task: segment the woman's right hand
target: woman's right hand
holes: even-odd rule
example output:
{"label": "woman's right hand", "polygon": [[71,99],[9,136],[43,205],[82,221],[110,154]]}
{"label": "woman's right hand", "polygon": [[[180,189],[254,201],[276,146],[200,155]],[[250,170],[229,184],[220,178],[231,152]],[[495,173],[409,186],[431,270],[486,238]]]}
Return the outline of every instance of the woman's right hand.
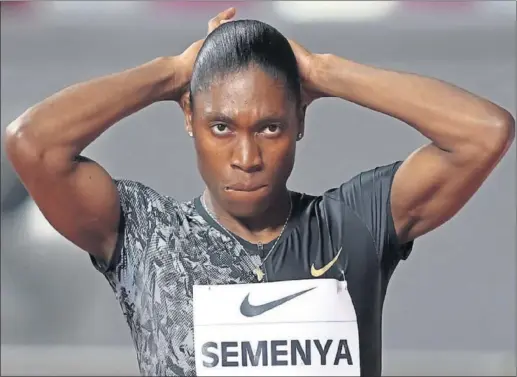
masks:
{"label": "woman's right hand", "polygon": [[[195,42],[191,45],[181,54],[175,58],[175,68],[179,75],[180,81],[180,85],[181,91],[175,100],[180,104],[183,110],[188,100],[189,94],[188,89],[193,70],[194,64],[199,51],[203,45],[204,39],[202,39]],[[223,24],[230,21],[236,15],[236,9],[232,7],[220,13],[209,21],[208,26],[208,34],[209,34],[218,27]]]}

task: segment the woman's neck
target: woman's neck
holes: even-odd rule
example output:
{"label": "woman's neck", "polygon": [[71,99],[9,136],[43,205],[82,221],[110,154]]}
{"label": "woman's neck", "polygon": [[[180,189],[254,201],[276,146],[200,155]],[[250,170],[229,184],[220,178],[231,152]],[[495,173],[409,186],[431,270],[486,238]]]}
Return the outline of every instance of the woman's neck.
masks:
{"label": "woman's neck", "polygon": [[287,222],[292,210],[292,204],[290,192],[286,189],[277,195],[264,210],[257,214],[250,217],[242,218],[233,216],[221,206],[213,198],[207,189],[203,194],[203,200],[207,209],[224,228],[251,243],[268,243],[279,237]]}

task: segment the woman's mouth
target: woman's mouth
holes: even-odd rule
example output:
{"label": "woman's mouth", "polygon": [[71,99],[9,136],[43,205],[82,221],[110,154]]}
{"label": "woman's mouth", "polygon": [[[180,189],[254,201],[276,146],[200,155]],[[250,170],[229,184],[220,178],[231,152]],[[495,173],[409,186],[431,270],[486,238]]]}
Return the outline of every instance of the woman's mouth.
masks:
{"label": "woman's mouth", "polygon": [[225,187],[225,190],[228,191],[248,192],[252,192],[257,191],[266,187],[267,185],[263,184],[249,183],[237,183]]}

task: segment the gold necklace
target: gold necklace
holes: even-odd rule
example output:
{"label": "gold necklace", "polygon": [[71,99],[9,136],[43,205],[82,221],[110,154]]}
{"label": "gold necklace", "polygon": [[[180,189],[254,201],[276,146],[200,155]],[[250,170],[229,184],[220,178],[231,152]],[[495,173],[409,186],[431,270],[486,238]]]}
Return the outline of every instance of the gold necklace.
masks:
{"label": "gold necklace", "polygon": [[[266,276],[265,268],[263,271],[262,267],[266,261],[275,249],[285,230],[290,219],[292,212],[292,199],[290,193],[289,194],[290,210],[285,222],[280,233],[275,242],[261,263],[253,268],[253,272],[257,278],[260,283]],[[204,198],[204,192],[201,196],[201,203],[203,207],[208,214],[221,228],[225,230],[228,234],[235,242],[241,246],[244,251],[251,261],[251,256],[246,249],[238,239],[223,225],[219,222],[214,214],[209,210]],[[263,245],[260,241],[258,244],[258,249],[261,250]]]}

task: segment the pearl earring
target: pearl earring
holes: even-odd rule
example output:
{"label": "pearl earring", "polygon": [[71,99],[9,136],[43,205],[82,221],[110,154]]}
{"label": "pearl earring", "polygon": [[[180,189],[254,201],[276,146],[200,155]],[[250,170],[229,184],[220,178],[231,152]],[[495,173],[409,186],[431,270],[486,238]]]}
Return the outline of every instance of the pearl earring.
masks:
{"label": "pearl earring", "polygon": [[298,132],[297,139],[297,140],[301,140],[303,136],[304,135],[300,132],[299,134]]}

